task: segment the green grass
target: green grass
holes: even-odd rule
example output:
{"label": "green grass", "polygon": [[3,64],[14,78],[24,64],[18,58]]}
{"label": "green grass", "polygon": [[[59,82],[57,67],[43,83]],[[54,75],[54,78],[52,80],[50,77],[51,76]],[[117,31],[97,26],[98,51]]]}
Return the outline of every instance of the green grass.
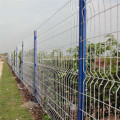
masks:
{"label": "green grass", "polygon": [[9,68],[6,62],[5,60],[3,68],[3,72],[2,77],[0,81],[0,120],[32,120],[32,116],[28,109],[26,108],[21,107],[23,103],[22,97],[18,89],[17,88],[16,82],[14,77]]}

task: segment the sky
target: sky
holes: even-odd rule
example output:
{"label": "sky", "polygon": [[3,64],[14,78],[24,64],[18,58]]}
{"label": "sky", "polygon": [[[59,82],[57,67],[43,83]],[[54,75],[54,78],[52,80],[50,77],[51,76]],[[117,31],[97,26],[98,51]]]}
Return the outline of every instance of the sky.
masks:
{"label": "sky", "polygon": [[[12,50],[16,48],[16,45],[21,45],[22,41],[29,40],[29,38],[31,38],[31,34],[33,36],[33,33],[35,29],[37,28],[53,14],[54,14],[58,9],[61,8],[66,2],[70,0],[0,0],[0,53],[10,52]],[[120,6],[118,11],[116,11],[117,9],[116,9],[117,7],[111,9],[111,18],[114,18],[114,19],[112,19],[112,24],[110,25],[110,10],[108,12],[105,13],[105,16],[104,16],[104,14],[101,14],[101,17],[100,17],[100,24],[99,24],[99,15],[98,16],[96,16],[95,21],[94,20],[89,20],[89,22],[87,24],[87,33],[89,33],[88,35],[93,35],[93,37],[95,32],[89,32],[93,30],[88,28],[91,28],[91,26],[96,26],[96,34],[99,33],[99,26],[101,30],[101,34],[104,34],[105,31],[105,20],[104,17],[106,16],[106,32],[110,32],[110,30],[113,32],[117,29],[117,12],[118,12],[119,15],[118,19],[120,19],[120,15],[118,11],[120,10]],[[109,8],[110,5],[110,0],[93,0],[94,2],[91,1],[87,11],[87,15],[93,16],[94,12],[93,11],[95,9],[96,12],[98,12],[98,1],[99,1],[100,8],[101,10],[104,10],[103,1],[105,5],[107,10],[107,8]],[[117,2],[120,4],[120,0],[111,0],[112,3],[112,5],[116,5],[117,4]],[[119,22],[118,28],[120,29],[120,20],[118,20]],[[92,7],[93,4],[94,4],[94,9]],[[110,29],[111,25],[113,30]],[[91,26],[89,26],[90,24]],[[94,29],[94,27],[92,27]],[[90,0],[87,0],[90,1]]]}
{"label": "sky", "polygon": [[0,53],[9,52],[11,49],[16,47],[16,45],[20,43],[26,39],[32,34],[33,34],[34,30],[38,27],[48,18],[57,10],[67,2],[69,0],[0,0]]}

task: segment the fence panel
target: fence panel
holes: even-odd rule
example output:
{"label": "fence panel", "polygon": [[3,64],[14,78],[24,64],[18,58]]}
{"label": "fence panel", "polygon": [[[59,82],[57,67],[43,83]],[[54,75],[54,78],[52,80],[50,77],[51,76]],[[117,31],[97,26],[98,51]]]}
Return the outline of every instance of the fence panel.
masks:
{"label": "fence panel", "polygon": [[71,0],[67,3],[60,9],[50,18],[37,29],[38,35],[38,40],[37,38],[38,45],[37,49],[38,59],[37,65],[38,69],[37,81],[38,101],[41,103],[43,107],[54,119],[59,119],[57,120],[64,119],[68,120],[71,119],[76,119],[77,117],[78,91],[78,65],[79,33],[79,1],[77,0]]}
{"label": "fence panel", "polygon": [[[24,47],[22,46],[16,50],[9,54],[9,62],[16,74],[16,70],[20,74],[19,78],[20,78],[29,90],[35,95],[36,99],[41,105],[46,112],[51,116],[53,120],[94,120],[120,120],[120,0],[70,0],[39,27],[37,29],[37,43],[33,40],[35,36],[30,37],[28,41],[24,41]],[[19,53],[21,57],[18,61],[18,64],[16,61],[19,57]],[[19,64],[20,72],[16,68]]]}
{"label": "fence panel", "polygon": [[30,39],[24,42],[23,56],[24,54],[23,59],[23,67],[24,65],[23,74],[23,82],[32,94],[34,94],[34,35],[33,35],[29,38]]}
{"label": "fence panel", "polygon": [[85,74],[86,76],[83,82],[83,85],[87,86],[86,87],[85,92],[80,93],[81,95],[82,93],[85,98],[85,110],[82,111],[83,115],[82,117],[84,116],[86,120],[93,120],[91,119],[100,120],[119,120],[120,118],[120,38],[119,40],[120,34],[120,1],[118,0],[87,0],[83,9],[82,11],[83,13],[86,8],[86,18],[85,20],[83,16],[83,25],[86,21],[86,26],[87,30],[86,39],[81,40],[86,42],[87,51],[86,49],[86,54],[87,55],[82,58],[86,60],[86,70]]}
{"label": "fence panel", "polygon": [[17,76],[21,81],[22,79],[22,70],[21,72],[22,68],[22,48],[20,43],[16,48],[16,70],[15,71]]}

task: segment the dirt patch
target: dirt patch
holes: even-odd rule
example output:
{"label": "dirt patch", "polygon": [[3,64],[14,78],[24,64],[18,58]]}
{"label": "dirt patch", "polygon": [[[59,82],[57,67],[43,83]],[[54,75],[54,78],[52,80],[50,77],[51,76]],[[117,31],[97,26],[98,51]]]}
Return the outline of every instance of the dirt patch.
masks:
{"label": "dirt patch", "polygon": [[37,103],[30,101],[25,103],[20,107],[26,107],[24,108],[28,107],[26,108],[31,109],[38,106],[38,103]]}
{"label": "dirt patch", "polygon": [[35,103],[34,100],[35,102],[35,98],[28,90],[23,84],[16,76],[10,66],[9,65],[10,69],[14,75],[17,83],[17,86],[20,92],[23,97],[24,104],[20,107],[24,107],[28,108],[31,113],[33,117],[33,120],[42,120],[42,115],[45,114],[43,110],[42,109],[42,108],[39,103]]}
{"label": "dirt patch", "polygon": [[1,79],[3,66],[4,63],[5,62],[0,59],[0,79]]}

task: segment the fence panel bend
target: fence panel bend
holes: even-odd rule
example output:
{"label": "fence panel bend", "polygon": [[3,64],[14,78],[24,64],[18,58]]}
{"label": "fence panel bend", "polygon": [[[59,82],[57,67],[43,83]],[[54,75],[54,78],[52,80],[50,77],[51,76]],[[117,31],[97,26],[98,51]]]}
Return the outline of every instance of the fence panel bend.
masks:
{"label": "fence panel bend", "polygon": [[37,61],[38,59],[37,66],[37,73],[39,73],[37,77],[37,90],[39,95],[38,96],[38,100],[42,105],[49,115],[54,116],[53,118],[59,120],[64,119],[68,120],[71,119],[77,119],[78,89],[78,66],[79,36],[79,1],[77,0],[70,0],[50,18],[37,29],[38,36],[37,43],[38,41],[37,48],[37,57],[38,55]]}
{"label": "fence panel bend", "polygon": [[84,92],[80,93],[84,95],[83,100],[85,97],[85,108],[82,112],[84,117],[84,119],[88,120],[110,120],[114,119],[115,120],[119,120],[120,118],[120,1],[118,0],[87,0],[83,9],[83,14],[85,9],[86,11],[86,18],[83,17],[83,25],[86,21],[86,33],[85,33],[87,38],[82,40],[85,41],[86,45],[86,54],[84,58],[83,56],[83,61],[84,59],[86,60],[86,64],[85,79],[83,80],[83,84],[85,84],[85,94]]}

